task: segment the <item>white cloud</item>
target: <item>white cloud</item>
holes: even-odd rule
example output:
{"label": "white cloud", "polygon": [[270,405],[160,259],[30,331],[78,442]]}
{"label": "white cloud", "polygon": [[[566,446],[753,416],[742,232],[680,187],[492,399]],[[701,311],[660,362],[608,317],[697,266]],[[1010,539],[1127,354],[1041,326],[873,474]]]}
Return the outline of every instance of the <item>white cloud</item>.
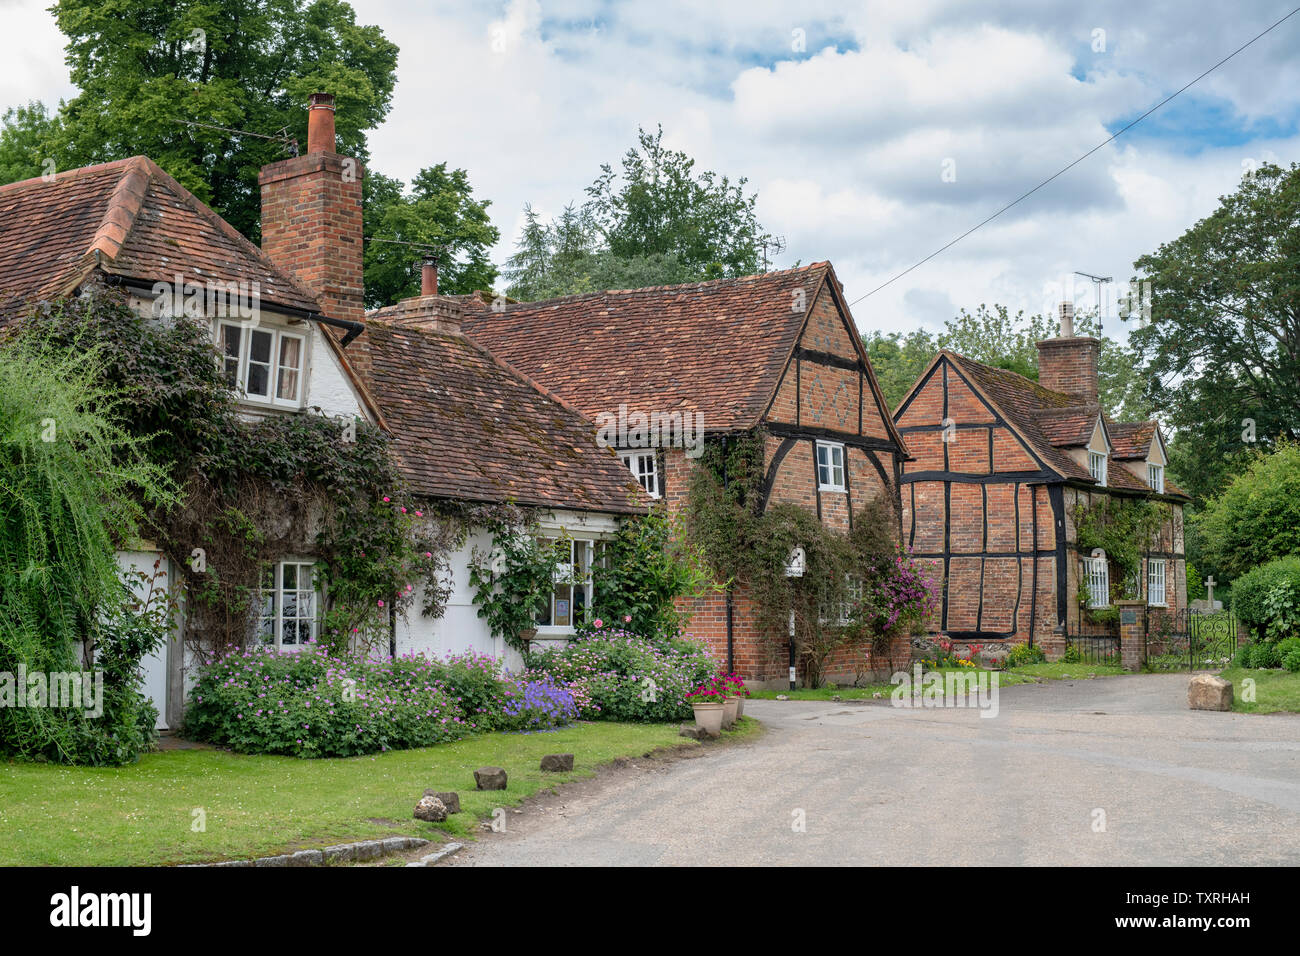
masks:
{"label": "white cloud", "polygon": [[[446,2],[427,8],[399,0],[355,0],[358,22],[379,24],[402,49],[393,113],[370,140],[375,169],[408,179],[422,167],[443,161],[466,168],[478,194],[493,199],[492,214],[504,237],[495,254],[499,263],[510,253],[526,201],[547,216],[580,199],[603,161],[616,164],[641,127],[662,123],[666,142],[695,156],[700,166],[751,180],[763,224],[789,242],[777,265],[831,259],[851,301],[888,280],[1106,138],[1117,122],[1139,114],[1286,12],[1287,3],[1270,0],[1248,10],[1208,2],[1101,0],[1095,3],[933,0],[844,2],[627,3],[598,0]],[[853,308],[861,326],[901,330],[935,323],[945,309],[998,301],[1034,312],[1046,307],[1075,268],[1128,281],[1134,258],[1175,237],[1217,205],[1217,197],[1235,187],[1244,158],[1299,160],[1300,65],[1294,56],[1300,16],[1198,85],[1191,107],[1217,99],[1217,112],[1186,139],[1134,135],[1108,146],[991,224]],[[69,95],[59,36],[44,0],[8,0],[0,54],[11,66],[0,79],[0,105]],[[941,181],[941,163],[956,160],[956,182]],[[1092,49],[1093,29],[1106,30],[1106,50]],[[1079,279],[1078,300],[1091,304],[1092,286]],[[806,35],[806,51],[791,49],[796,28]]]}

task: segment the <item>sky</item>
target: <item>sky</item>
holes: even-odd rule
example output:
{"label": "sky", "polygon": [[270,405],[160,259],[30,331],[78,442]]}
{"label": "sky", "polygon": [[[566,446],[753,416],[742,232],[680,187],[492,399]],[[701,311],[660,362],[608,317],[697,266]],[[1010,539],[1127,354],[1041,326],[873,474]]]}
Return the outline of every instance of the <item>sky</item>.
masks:
{"label": "sky", "polygon": [[[448,2],[353,0],[358,22],[377,25],[402,48],[392,112],[370,139],[372,168],[407,180],[438,161],[465,168],[503,236],[494,258],[503,263],[519,233],[525,202],[547,218],[582,196],[603,163],[616,164],[642,127],[663,126],[665,144],[693,155],[698,167],[749,179],[763,227],[786,241],[774,267],[831,260],[862,330],[937,330],[960,309],[998,302],[1031,313],[1053,311],[1064,298],[1087,310],[1096,306],[1095,286],[1075,270],[1115,279],[1103,289],[1107,332],[1123,338],[1115,298],[1128,292],[1134,261],[1208,216],[1254,164],[1300,162],[1300,13],[1164,107],[1005,214],[878,292],[871,292],[1073,161],[1292,10],[1296,0],[1242,3],[1020,0],[869,2],[602,2],[595,0]],[[73,94],[48,0],[0,0],[7,28],[0,36],[0,108],[38,98],[52,105]]]}

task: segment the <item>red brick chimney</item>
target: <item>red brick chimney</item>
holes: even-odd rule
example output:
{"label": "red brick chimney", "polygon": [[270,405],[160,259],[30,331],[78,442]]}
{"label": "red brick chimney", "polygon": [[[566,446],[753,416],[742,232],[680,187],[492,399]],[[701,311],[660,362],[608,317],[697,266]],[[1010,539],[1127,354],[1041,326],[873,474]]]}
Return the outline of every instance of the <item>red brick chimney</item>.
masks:
{"label": "red brick chimney", "polygon": [[334,96],[323,92],[311,95],[308,119],[308,153],[267,165],[260,172],[262,219],[262,248],[276,264],[292,274],[319,297],[324,314],[332,318],[363,322],[363,269],[362,180],[364,172],[359,162],[335,152]]}
{"label": "red brick chimney", "polygon": [[1044,387],[1073,396],[1087,404],[1098,404],[1098,359],[1099,339],[1092,337],[1074,335],[1073,316],[1073,303],[1064,302],[1060,304],[1061,335],[1057,337],[1037,342],[1039,382]]}

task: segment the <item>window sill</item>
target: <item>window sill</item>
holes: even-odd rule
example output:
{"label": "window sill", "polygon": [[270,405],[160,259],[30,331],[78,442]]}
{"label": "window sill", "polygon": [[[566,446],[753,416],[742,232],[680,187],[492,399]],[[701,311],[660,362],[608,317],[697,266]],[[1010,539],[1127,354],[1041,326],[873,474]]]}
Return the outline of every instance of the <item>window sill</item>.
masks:
{"label": "window sill", "polygon": [[817,489],[819,492],[826,493],[834,493],[843,494],[847,493],[847,488],[840,486],[825,486],[819,485]]}

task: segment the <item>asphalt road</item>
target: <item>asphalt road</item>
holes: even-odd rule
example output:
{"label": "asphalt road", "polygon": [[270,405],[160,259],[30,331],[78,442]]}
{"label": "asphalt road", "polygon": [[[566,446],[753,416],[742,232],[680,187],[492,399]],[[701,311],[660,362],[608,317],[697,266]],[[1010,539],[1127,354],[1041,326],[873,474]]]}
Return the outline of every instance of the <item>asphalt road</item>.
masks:
{"label": "asphalt road", "polygon": [[746,712],[763,720],[768,732],[750,743],[712,748],[703,758],[663,762],[645,761],[531,802],[522,813],[507,815],[505,833],[488,833],[444,865],[846,865],[860,864],[1009,865],[1300,865],[1300,716],[1193,712],[1186,709],[1187,675],[1143,675],[1003,687],[997,717],[983,718],[973,709],[896,709],[881,701],[850,703],[750,701]]}

